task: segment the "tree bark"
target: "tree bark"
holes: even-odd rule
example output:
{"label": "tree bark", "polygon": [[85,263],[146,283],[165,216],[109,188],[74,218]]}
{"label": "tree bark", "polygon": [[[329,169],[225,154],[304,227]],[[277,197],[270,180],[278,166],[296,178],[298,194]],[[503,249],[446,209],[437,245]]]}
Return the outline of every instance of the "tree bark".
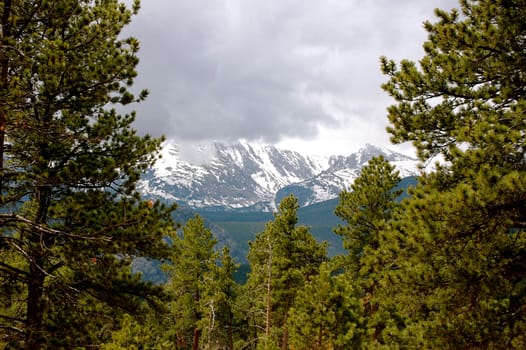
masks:
{"label": "tree bark", "polygon": [[270,238],[267,237],[269,245],[269,256],[267,262],[267,278],[266,309],[265,332],[265,349],[268,349],[268,344],[270,336],[271,316],[271,311],[272,305],[271,301],[272,285],[272,260],[273,256],[272,251],[272,243],[270,242]]}
{"label": "tree bark", "polygon": [[193,350],[197,350],[199,349],[199,345],[200,331],[197,325],[197,323],[200,319],[201,318],[201,314],[199,310],[198,310],[200,299],[200,295],[199,290],[197,290],[194,295],[194,312],[195,318],[193,328],[193,341],[192,348]]}
{"label": "tree bark", "polygon": [[45,274],[41,269],[42,263],[41,259],[37,259],[30,264],[30,281],[28,285],[26,332],[26,336],[24,348],[26,350],[33,350],[41,348],[43,329],[42,331],[44,311],[43,293]]}
{"label": "tree bark", "polygon": [[197,326],[195,325],[194,324],[193,337],[193,342],[192,349],[194,350],[198,350],[199,348],[199,344],[200,332]]}
{"label": "tree bark", "polygon": [[234,315],[233,315],[232,311],[229,310],[228,315],[228,348],[229,350],[233,350],[234,349],[233,344],[233,319]]}
{"label": "tree bark", "polygon": [[5,38],[11,36],[11,26],[9,22],[11,14],[11,0],[5,0],[1,21],[0,36],[0,54],[3,55],[0,59],[0,100],[0,175],[0,205],[4,204],[2,195],[3,191],[4,164],[5,140],[7,117],[5,110],[6,103],[3,99],[6,94],[7,96],[8,82],[9,60],[5,54],[6,50],[5,45]]}
{"label": "tree bark", "polygon": [[[24,346],[25,350],[33,350],[42,348],[42,344],[45,340],[42,338],[43,330],[43,322],[45,309],[44,294],[44,285],[46,276],[44,252],[42,247],[48,244],[42,232],[32,232],[31,247],[28,253],[30,260],[27,307],[26,318],[26,338]],[[38,207],[35,222],[40,225],[46,224],[51,193],[50,187],[44,186],[39,186],[36,191],[36,198],[38,202]]]}

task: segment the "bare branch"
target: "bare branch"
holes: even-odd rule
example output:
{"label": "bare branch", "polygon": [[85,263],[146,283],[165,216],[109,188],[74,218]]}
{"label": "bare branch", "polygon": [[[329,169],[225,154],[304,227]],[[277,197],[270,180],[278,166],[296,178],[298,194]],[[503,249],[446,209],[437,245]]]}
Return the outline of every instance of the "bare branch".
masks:
{"label": "bare branch", "polygon": [[26,251],[13,241],[8,242],[25,257],[26,257],[26,259],[36,266],[41,272],[50,277],[54,277],[54,276],[45,271],[45,269],[35,262],[34,258],[29,255]]}

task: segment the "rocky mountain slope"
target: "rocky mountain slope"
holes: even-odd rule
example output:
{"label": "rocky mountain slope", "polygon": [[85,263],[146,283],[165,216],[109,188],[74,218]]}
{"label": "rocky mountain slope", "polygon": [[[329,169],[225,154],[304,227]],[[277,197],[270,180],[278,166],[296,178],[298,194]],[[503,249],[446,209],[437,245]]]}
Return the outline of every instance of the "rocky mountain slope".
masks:
{"label": "rocky mountain slope", "polygon": [[348,187],[359,174],[360,170],[371,157],[381,154],[394,164],[400,172],[402,177],[417,174],[417,161],[407,156],[376,146],[368,144],[357,152],[346,156],[314,157],[270,146],[257,146],[242,142],[231,145],[216,142],[208,149],[202,151],[210,152],[211,156],[205,164],[195,164],[182,160],[178,145],[172,142],[166,142],[162,151],[162,157],[151,170],[146,173],[140,183],[140,190],[147,196],[180,203],[194,208],[219,209],[234,209],[246,211],[273,211],[283,196],[293,193],[298,197],[302,206],[337,197],[341,190]]}

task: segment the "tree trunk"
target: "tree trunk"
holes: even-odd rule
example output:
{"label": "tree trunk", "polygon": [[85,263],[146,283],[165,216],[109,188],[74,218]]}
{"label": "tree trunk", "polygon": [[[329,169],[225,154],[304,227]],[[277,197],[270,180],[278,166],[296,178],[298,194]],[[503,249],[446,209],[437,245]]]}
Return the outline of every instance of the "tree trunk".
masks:
{"label": "tree trunk", "polygon": [[193,350],[197,350],[199,349],[199,345],[200,331],[196,325],[194,325],[193,336],[193,343],[192,348]]}
{"label": "tree trunk", "polygon": [[[43,331],[43,322],[45,309],[44,296],[44,286],[46,274],[45,269],[45,262],[43,246],[47,246],[50,242],[43,236],[42,232],[32,232],[31,246],[29,251],[30,261],[28,291],[26,321],[26,329],[25,350],[33,350],[42,348],[44,340],[42,337]],[[47,220],[48,211],[51,194],[50,188],[46,186],[37,187],[36,194],[36,198],[38,202],[38,208],[35,220],[37,225],[45,224]]]}
{"label": "tree trunk", "polygon": [[228,315],[228,335],[227,333],[228,340],[228,348],[229,350],[233,350],[233,318],[234,316],[231,310],[229,310]]}
{"label": "tree trunk", "polygon": [[268,253],[269,251],[269,256],[267,262],[267,279],[266,308],[265,331],[265,349],[268,349],[268,343],[270,339],[271,314],[272,302],[271,304],[272,281],[272,266],[273,260],[272,243],[270,242],[270,238],[268,238],[269,248]]}
{"label": "tree trunk", "polygon": [[288,333],[287,320],[285,317],[285,322],[283,326],[282,344],[281,348],[283,349],[281,350],[287,350],[288,348]]}
{"label": "tree trunk", "polygon": [[26,333],[24,349],[27,350],[34,350],[42,348],[43,320],[44,313],[43,292],[45,275],[41,268],[43,259],[35,258],[35,261],[30,264],[30,281],[28,284],[27,311],[26,322]]}
{"label": "tree trunk", "polygon": [[[288,316],[288,312],[290,308],[291,302],[291,298],[290,294],[286,297],[284,311],[282,329],[283,330],[282,339],[281,349],[283,350],[287,350],[288,348],[288,328],[287,324]],[[291,289],[291,282],[288,278],[285,288],[288,291],[292,290]]]}
{"label": "tree trunk", "polygon": [[200,331],[197,325],[198,322],[201,318],[201,313],[199,309],[197,308],[199,307],[200,295],[199,290],[196,290],[196,291],[194,295],[194,314],[195,318],[193,328],[193,341],[192,348],[193,350],[197,350],[199,349],[199,345]]}
{"label": "tree trunk", "polygon": [[[7,116],[5,110],[5,101],[1,101],[0,104],[0,205],[3,205],[3,187],[5,147],[5,137],[7,120]],[[11,0],[5,0],[1,21],[0,42],[0,52],[5,53],[5,37],[9,37],[11,34],[11,26],[9,22],[9,19],[11,15]],[[8,83],[9,58],[6,56],[0,58],[0,91],[2,98],[7,95]]]}

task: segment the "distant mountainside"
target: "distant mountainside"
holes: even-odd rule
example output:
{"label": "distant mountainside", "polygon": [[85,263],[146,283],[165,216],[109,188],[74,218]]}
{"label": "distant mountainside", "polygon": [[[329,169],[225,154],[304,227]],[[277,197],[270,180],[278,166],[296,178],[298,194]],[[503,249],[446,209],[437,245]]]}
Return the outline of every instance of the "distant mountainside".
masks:
{"label": "distant mountainside", "polygon": [[381,147],[368,144],[357,152],[347,156],[314,157],[270,146],[257,146],[242,142],[231,145],[216,142],[210,148],[202,151],[210,153],[209,161],[201,165],[192,164],[181,159],[178,145],[172,142],[167,142],[162,149],[162,157],[155,166],[146,173],[139,184],[140,191],[148,197],[177,202],[190,207],[209,210],[260,211],[273,211],[282,198],[292,193],[298,197],[301,207],[337,197],[341,190],[348,187],[359,174],[361,169],[373,156],[382,155],[398,168],[403,177],[417,174],[417,160]]}
{"label": "distant mountainside", "polygon": [[344,189],[348,189],[352,183],[360,174],[361,169],[367,164],[369,160],[375,156],[382,155],[399,170],[401,178],[416,175],[418,162],[414,159],[402,154],[394,152],[378,146],[367,144],[357,152],[347,156],[330,156],[328,163],[328,168],[315,176],[304,181],[292,184],[281,188],[276,194],[276,203],[278,203],[286,196],[293,194],[299,198],[299,202],[303,206],[321,202],[327,200],[338,197],[339,193]]}

